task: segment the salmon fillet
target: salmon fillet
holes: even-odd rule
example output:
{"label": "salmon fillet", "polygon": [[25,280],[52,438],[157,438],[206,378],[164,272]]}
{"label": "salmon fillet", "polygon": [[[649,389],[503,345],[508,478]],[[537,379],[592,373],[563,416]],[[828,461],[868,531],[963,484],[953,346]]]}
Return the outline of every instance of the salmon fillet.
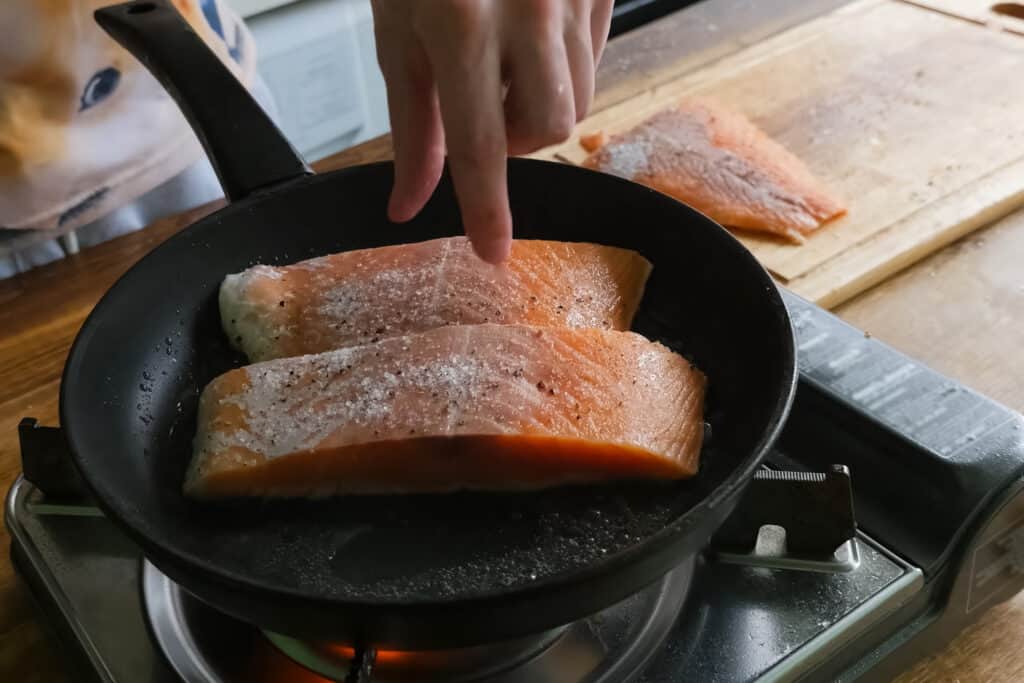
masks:
{"label": "salmon fillet", "polygon": [[195,448],[183,489],[194,497],[279,496],[325,496],[338,494],[437,493],[458,490],[520,490],[613,479],[682,479],[696,474],[703,435],[704,375],[675,352],[634,332],[487,324],[448,327],[312,355],[272,360],[229,371],[207,384],[200,398]]}
{"label": "salmon fillet", "polygon": [[651,270],[651,263],[634,251],[594,244],[533,240],[515,240],[507,263],[496,267],[479,259],[464,236],[337,253],[282,267],[258,266],[227,276],[220,287],[219,300],[223,327],[235,346],[253,361],[314,353],[455,324],[501,323],[567,327],[592,327],[619,330],[629,329]]}
{"label": "salmon fillet", "polygon": [[610,136],[599,133],[581,138],[581,145],[590,153],[582,166],[629,179],[669,195],[691,206],[724,226],[770,233],[797,244],[805,242],[806,236],[848,211],[843,202],[829,191],[808,169],[803,162],[741,115],[709,99],[685,98],[672,107],[657,113],[628,131]]}

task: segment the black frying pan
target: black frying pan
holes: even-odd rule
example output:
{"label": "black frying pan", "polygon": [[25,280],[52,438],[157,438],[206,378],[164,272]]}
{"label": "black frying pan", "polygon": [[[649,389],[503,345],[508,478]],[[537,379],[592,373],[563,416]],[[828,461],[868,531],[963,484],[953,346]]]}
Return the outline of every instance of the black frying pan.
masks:
{"label": "black frying pan", "polygon": [[68,357],[61,392],[61,419],[78,467],[105,513],[123,527],[163,572],[214,607],[265,628],[299,636],[403,648],[453,647],[512,637],[550,628],[598,611],[637,591],[701,550],[729,512],[778,433],[789,408],[796,379],[792,331],[785,307],[770,277],[736,239],[709,219],[664,195],[618,178],[561,164],[513,158],[509,163],[509,189],[517,237],[594,242],[636,249],[655,265],[634,328],[692,358],[710,379],[706,418],[711,427],[699,476],[687,482],[569,487],[537,493],[347,498],[319,502],[293,501],[202,504],[183,498],[180,485],[190,454],[198,393],[211,378],[242,363],[221,332],[215,295],[223,276],[257,263],[281,264],[333,252],[461,234],[459,212],[447,174],[423,213],[406,225],[390,224],[384,215],[393,172],[391,163],[372,164],[314,176],[275,127],[172,8],[161,3],[137,2],[99,10],[98,23],[147,65],[179,103],[205,146],[232,203],[157,246],[112,287],[85,322]]}

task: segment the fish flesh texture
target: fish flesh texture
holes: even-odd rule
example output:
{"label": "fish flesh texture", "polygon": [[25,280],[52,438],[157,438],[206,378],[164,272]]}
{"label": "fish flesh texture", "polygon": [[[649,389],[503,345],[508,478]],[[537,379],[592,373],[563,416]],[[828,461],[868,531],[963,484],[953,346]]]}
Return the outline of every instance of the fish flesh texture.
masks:
{"label": "fish flesh texture", "polygon": [[742,115],[709,98],[686,97],[628,130],[611,136],[599,133],[581,137],[580,143],[590,153],[583,163],[584,167],[622,177],[657,190],[691,206],[724,226],[772,234],[794,244],[800,244],[827,223],[848,213],[845,204],[814,175],[803,162]]}
{"label": "fish flesh texture", "polygon": [[438,493],[465,490],[515,491],[611,480],[680,480],[696,474],[704,431],[705,375],[679,354],[632,331],[488,324],[448,326],[315,354],[271,360],[231,370],[210,382],[201,394],[193,455],[184,483],[185,494],[199,498],[242,497],[315,497],[358,494]]}
{"label": "fish flesh texture", "polygon": [[496,323],[618,330],[629,330],[651,270],[651,263],[636,251],[595,244],[538,240],[514,240],[509,261],[498,267],[478,259],[464,235],[327,255],[280,267],[258,265],[225,277],[218,292],[222,325],[232,344],[252,362],[315,353],[352,345],[359,345],[448,325]]}

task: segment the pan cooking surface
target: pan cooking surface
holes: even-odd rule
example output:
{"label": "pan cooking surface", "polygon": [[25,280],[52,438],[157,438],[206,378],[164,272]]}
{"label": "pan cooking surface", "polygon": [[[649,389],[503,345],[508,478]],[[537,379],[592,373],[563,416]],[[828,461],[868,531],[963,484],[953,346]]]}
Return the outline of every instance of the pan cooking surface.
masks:
{"label": "pan cooking surface", "polygon": [[[136,406],[140,437],[152,439],[163,429],[167,440],[160,444],[160,504],[200,533],[190,533],[188,551],[199,557],[216,562],[250,581],[329,599],[410,603],[472,597],[532,584],[606,560],[660,531],[711,492],[703,470],[722,471],[711,439],[704,444],[702,476],[683,482],[634,482],[562,487],[538,492],[342,497],[320,500],[200,502],[184,498],[179,490],[191,453],[198,395],[208,380],[247,361],[229,345],[221,326],[214,293],[210,294],[191,322],[184,307],[178,308],[174,331],[153,345],[139,382]],[[659,298],[659,279],[653,273],[633,329],[692,359],[692,348],[658,318],[648,297]],[[707,399],[708,434],[714,433],[711,423],[717,420],[713,389]],[[287,263],[302,259],[282,252],[277,259],[257,258],[254,262]],[[448,234],[458,234],[457,225],[447,220]]]}
{"label": "pan cooking surface", "polygon": [[210,514],[205,541],[197,547],[198,552],[245,558],[253,579],[333,598],[409,603],[463,598],[505,590],[588,565],[612,555],[663,528],[673,519],[683,499],[667,487],[640,486],[599,490],[555,490],[542,494],[459,494],[435,497],[419,496],[264,505],[239,504],[236,509]]}
{"label": "pan cooking surface", "polygon": [[61,416],[82,472],[111,516],[122,521],[153,558],[275,594],[352,603],[421,604],[516,592],[625,562],[622,552],[659,553],[652,535],[707,537],[714,527],[686,513],[743,482],[758,461],[789,398],[794,374],[786,314],[765,274],[743,260],[733,238],[679,203],[616,178],[554,164],[513,162],[509,171],[516,237],[592,242],[637,249],[655,265],[633,328],[692,359],[709,377],[706,418],[714,437],[704,446],[700,474],[690,481],[559,488],[539,493],[356,497],[316,501],[201,503],[183,498],[180,484],[190,456],[198,394],[213,377],[245,361],[230,348],[220,325],[216,296],[222,277],[256,263],[288,264],[315,255],[462,233],[448,178],[418,218],[406,225],[389,224],[384,215],[391,179],[391,164],[374,165],[307,179],[224,209],[157,248],[115,286],[86,323],[68,361]]}

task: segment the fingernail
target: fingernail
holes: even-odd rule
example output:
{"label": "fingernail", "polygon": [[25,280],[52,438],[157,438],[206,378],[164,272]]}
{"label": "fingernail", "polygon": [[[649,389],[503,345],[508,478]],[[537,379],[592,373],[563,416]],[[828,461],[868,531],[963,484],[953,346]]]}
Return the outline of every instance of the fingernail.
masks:
{"label": "fingernail", "polygon": [[495,238],[477,238],[472,241],[474,250],[481,259],[494,265],[499,265],[507,259],[510,253],[511,247],[511,243],[509,239]]}
{"label": "fingernail", "polygon": [[407,206],[403,206],[402,196],[393,193],[390,197],[387,210],[388,218],[390,221],[398,223],[406,222],[412,218]]}

